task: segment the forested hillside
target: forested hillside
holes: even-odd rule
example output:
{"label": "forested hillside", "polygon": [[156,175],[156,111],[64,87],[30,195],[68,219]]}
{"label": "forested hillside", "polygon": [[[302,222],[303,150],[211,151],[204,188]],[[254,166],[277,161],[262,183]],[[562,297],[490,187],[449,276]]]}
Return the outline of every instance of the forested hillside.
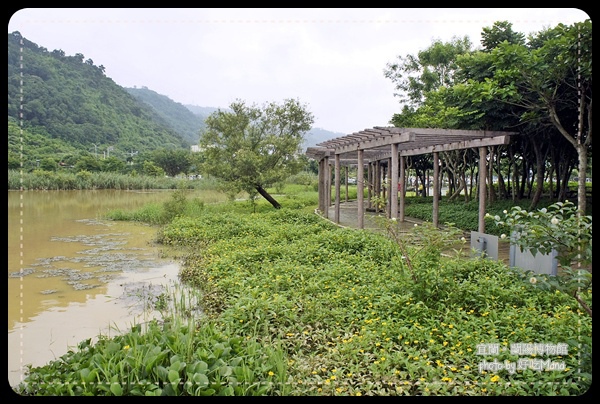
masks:
{"label": "forested hillside", "polygon": [[[135,153],[140,155],[163,147],[188,149],[190,145],[197,144],[199,133],[204,127],[204,119],[220,108],[183,105],[146,87],[138,88],[123,88],[104,74],[104,65],[96,66],[92,60],[79,53],[71,57],[59,49],[51,51],[22,37],[19,32],[8,33],[8,153],[9,167],[18,167],[23,161],[23,168],[30,169],[39,166],[41,161],[51,158],[58,163],[73,162],[87,155],[104,157],[109,155],[125,162]],[[306,136],[305,147],[341,135],[319,128],[313,128]],[[22,126],[19,126],[19,112],[22,112]]]}
{"label": "forested hillside", "polygon": [[174,101],[168,97],[160,94],[144,86],[140,88],[125,88],[127,92],[148,105],[155,111],[158,116],[164,120],[165,124],[172,128],[184,137],[184,140],[190,144],[197,144],[200,130],[205,127],[204,120],[205,116],[192,112],[189,108],[179,103]]}
{"label": "forested hillside", "polygon": [[231,112],[232,111],[228,108],[208,107],[203,107],[199,106],[186,104],[185,107],[187,108],[196,115],[202,118],[203,120],[213,113],[219,110],[219,109],[225,111]]}
{"label": "forested hillside", "polygon": [[[148,105],[139,101],[111,79],[104,74],[104,65],[96,66],[93,61],[80,54],[68,57],[61,49],[50,51],[22,37],[19,32],[8,33],[8,121],[17,124],[21,110],[24,131],[32,136],[23,137],[23,153],[25,161],[40,158],[39,149],[55,148],[59,145],[89,153],[108,152],[112,156],[124,158],[133,150],[141,152],[153,150],[169,144],[176,148],[188,148],[190,143],[172,128]],[[18,143],[10,137],[15,131],[9,130],[9,156]],[[32,137],[36,138],[35,144],[26,143]]]}

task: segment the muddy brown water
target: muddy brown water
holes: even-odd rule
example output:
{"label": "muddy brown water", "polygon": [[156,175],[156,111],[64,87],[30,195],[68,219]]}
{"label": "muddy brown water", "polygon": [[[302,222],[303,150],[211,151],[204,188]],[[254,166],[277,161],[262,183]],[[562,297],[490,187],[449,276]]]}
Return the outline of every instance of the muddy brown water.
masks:
{"label": "muddy brown water", "polygon": [[102,335],[111,335],[158,316],[149,302],[178,281],[179,263],[161,258],[160,249],[152,243],[157,228],[141,224],[104,220],[104,214],[113,209],[134,209],[150,202],[162,202],[171,198],[170,191],[137,191],[98,190],[94,191],[9,191],[8,238],[8,376],[10,385],[14,385],[23,379],[26,365],[40,366],[60,357],[84,340]]}

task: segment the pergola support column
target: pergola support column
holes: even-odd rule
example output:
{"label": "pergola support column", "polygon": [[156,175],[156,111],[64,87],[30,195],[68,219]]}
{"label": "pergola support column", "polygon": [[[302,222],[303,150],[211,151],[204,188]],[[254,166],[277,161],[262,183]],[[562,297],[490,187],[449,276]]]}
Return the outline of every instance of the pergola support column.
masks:
{"label": "pergola support column", "polygon": [[357,171],[357,227],[360,229],[364,229],[364,177],[363,154],[363,150],[359,148],[357,155],[358,164]]}
{"label": "pergola support column", "polygon": [[399,156],[399,175],[400,177],[399,182],[401,187],[400,192],[398,212],[398,220],[403,223],[405,219],[405,204],[406,186],[405,169],[406,171],[405,162],[405,156]]}
{"label": "pergola support column", "polygon": [[[380,162],[381,161],[377,160],[374,163],[374,192],[373,194],[377,201],[378,201],[381,196],[381,167]],[[379,204],[377,203],[376,202],[375,211],[377,214],[379,209]]]}
{"label": "pergola support column", "polygon": [[373,194],[373,178],[374,174],[373,163],[369,162],[367,166],[367,199],[368,203],[367,204],[367,208],[370,209],[372,208],[372,204],[371,202]]}
{"label": "pergola support column", "polygon": [[349,170],[348,166],[345,166],[345,202],[348,202],[349,200]]}
{"label": "pergola support column", "polygon": [[387,159],[387,166],[385,171],[385,175],[387,187],[384,187],[384,196],[386,199],[386,217],[389,219],[392,215],[391,204],[392,188],[391,165],[391,157]]}
{"label": "pergola support column", "polygon": [[331,203],[331,191],[330,178],[331,176],[329,166],[329,157],[325,156],[323,159],[323,184],[324,188],[323,195],[323,215],[325,218],[329,218],[329,207]]}
{"label": "pergola support column", "polygon": [[335,154],[334,166],[334,170],[335,180],[334,178],[335,186],[335,196],[334,219],[335,223],[340,223],[340,191],[341,193],[340,186],[340,154]]}
{"label": "pergola support column", "polygon": [[440,192],[439,185],[439,152],[433,152],[433,208],[432,215],[433,223],[434,227],[438,228],[439,218],[439,196]]}
{"label": "pergola support column", "polygon": [[332,176],[333,172],[332,165],[330,161],[330,158],[327,158],[327,194],[328,196],[327,201],[327,205],[328,207],[332,206],[332,192],[333,194],[332,187]]}
{"label": "pergola support column", "polygon": [[479,194],[479,209],[478,232],[481,233],[485,233],[486,193],[486,169],[487,147],[479,147],[479,174],[478,178]]}
{"label": "pergola support column", "polygon": [[325,207],[324,204],[324,193],[325,189],[324,182],[324,159],[320,159],[318,163],[318,208],[321,213],[324,214]]}
{"label": "pergola support column", "polygon": [[394,142],[391,146],[391,164],[390,187],[390,214],[392,218],[396,218],[398,214],[398,162],[398,144]]}

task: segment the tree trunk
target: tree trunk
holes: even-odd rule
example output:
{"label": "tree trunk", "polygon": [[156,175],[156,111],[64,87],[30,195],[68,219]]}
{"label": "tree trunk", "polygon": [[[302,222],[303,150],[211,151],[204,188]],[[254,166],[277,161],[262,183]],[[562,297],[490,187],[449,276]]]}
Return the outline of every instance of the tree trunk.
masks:
{"label": "tree trunk", "polygon": [[586,148],[582,146],[578,146],[577,149],[579,160],[578,171],[579,169],[578,194],[578,215],[582,216],[586,214],[587,203],[586,198],[586,187],[587,165],[587,152]]}
{"label": "tree trunk", "polygon": [[448,200],[452,201],[458,198],[463,190],[465,190],[465,195],[466,193],[466,188],[464,182],[465,181],[461,178],[459,178],[457,182],[458,182],[458,184],[454,192],[449,196]]}
{"label": "tree trunk", "polygon": [[255,185],[255,188],[259,194],[265,198],[266,200],[272,204],[274,208],[279,209],[281,208],[281,205],[260,185]]}
{"label": "tree trunk", "polygon": [[532,210],[536,208],[541,198],[543,192],[544,180],[545,175],[544,168],[545,156],[542,156],[542,152],[539,144],[536,139],[532,139],[532,144],[536,161],[536,188],[528,210]]}
{"label": "tree trunk", "polygon": [[518,197],[519,199],[523,199],[524,195],[525,195],[526,187],[528,180],[528,167],[524,158],[521,163],[521,177],[522,175],[521,182]]}
{"label": "tree trunk", "polygon": [[504,199],[508,199],[508,193],[505,182],[502,172],[501,161],[501,150],[497,150],[496,157],[496,163],[497,161],[496,167],[498,179],[498,194],[499,198],[501,196],[503,200]]}
{"label": "tree trunk", "polygon": [[[585,215],[586,211],[586,194],[585,179],[587,175],[587,147],[591,147],[592,123],[592,112],[591,95],[590,102],[586,105],[585,97],[582,92],[579,105],[578,128],[576,136],[571,136],[567,130],[561,124],[554,106],[549,107],[549,115],[552,122],[562,135],[567,140],[572,144],[577,152],[578,158],[579,179],[578,184],[578,200],[577,204],[578,208],[578,215]],[[584,116],[587,110],[587,115],[588,133],[584,140],[582,140],[583,136]]]}
{"label": "tree trunk", "polygon": [[490,206],[495,202],[496,198],[496,192],[493,177],[494,160],[495,158],[496,146],[488,147],[489,153],[489,157],[488,170],[487,175],[489,184],[487,205]]}

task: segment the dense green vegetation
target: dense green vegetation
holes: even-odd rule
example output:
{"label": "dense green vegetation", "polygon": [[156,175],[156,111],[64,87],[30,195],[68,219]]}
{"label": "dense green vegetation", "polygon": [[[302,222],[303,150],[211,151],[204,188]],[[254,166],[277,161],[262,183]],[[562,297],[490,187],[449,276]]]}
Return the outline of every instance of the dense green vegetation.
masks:
{"label": "dense green vegetation", "polygon": [[185,178],[179,178],[160,176],[121,174],[113,172],[97,172],[81,171],[77,172],[65,171],[48,171],[40,169],[27,173],[22,173],[17,170],[8,170],[8,176],[9,190],[72,190],[95,189],[123,189],[127,190],[140,189],[174,189],[178,188],[197,189],[207,188],[207,184],[211,187],[216,187],[214,179],[192,180]]}
{"label": "dense green vegetation", "polygon": [[[342,229],[312,213],[318,197],[311,185],[288,184],[283,187],[282,209],[274,210],[266,200],[207,205],[186,198],[186,190],[174,191],[173,200],[153,211],[156,223],[168,215],[169,219],[158,232],[157,241],[183,258],[180,287],[167,291],[153,302],[165,318],[143,326],[137,325],[113,338],[102,337],[95,345],[88,340],[45,367],[34,368],[16,391],[24,395],[331,395],[483,395],[568,396],[584,394],[591,385],[591,319],[567,293],[537,289],[520,271],[507,268],[503,263],[458,254],[450,256],[441,253],[449,243],[459,242],[462,232],[451,226],[442,231],[425,224],[396,239],[381,231]],[[559,349],[558,353],[527,353],[517,351],[526,346]],[[521,366],[513,371],[492,369],[493,361]],[[121,219],[134,219],[138,213],[119,213]],[[591,288],[579,292],[591,302]],[[391,222],[382,219],[382,231]]]}
{"label": "dense green vegetation", "polygon": [[[534,208],[542,197],[544,182],[553,182],[553,195],[561,200],[567,199],[567,186],[572,176],[577,177],[578,207],[584,213],[586,178],[591,176],[592,149],[592,30],[591,19],[571,25],[560,24],[526,36],[513,30],[510,21],[499,21],[482,30],[481,48],[474,48],[468,37],[454,38],[449,42],[434,41],[431,46],[413,55],[399,56],[396,61],[388,64],[384,73],[395,85],[402,107],[402,112],[394,115],[391,121],[395,127],[467,129],[511,131],[517,132],[508,145],[490,147],[487,177],[488,184],[494,183],[498,193],[493,193],[490,198],[509,198],[513,195],[530,198]],[[473,148],[442,153],[443,169],[447,173],[452,194],[467,186],[468,176],[476,170],[478,158]],[[425,154],[409,158],[422,184],[432,167],[432,154]],[[536,183],[531,194],[531,183]]]}
{"label": "dense green vegetation", "polygon": [[[24,142],[22,151],[25,166],[29,168],[36,159],[48,157],[48,153],[42,153],[40,147],[54,148],[67,144],[68,148],[47,151],[65,153],[75,149],[80,153],[99,153],[108,152],[124,161],[129,153],[151,151],[169,144],[176,148],[189,148],[189,143],[163,121],[150,106],[138,100],[104,74],[104,66],[95,66],[91,59],[84,60],[84,54],[69,56],[60,50],[49,51],[22,37],[18,32],[8,33],[8,122],[16,124],[22,119],[24,129],[34,135],[39,144]],[[22,153],[17,142],[9,130],[9,160]]]}
{"label": "dense green vegetation", "polygon": [[193,145],[198,144],[198,136],[200,132],[205,126],[203,117],[192,112],[191,110],[179,103],[175,102],[166,96],[157,93],[145,87],[140,88],[126,88],[125,90],[139,100],[149,105],[164,122],[166,126],[173,128],[177,133],[181,134],[184,139],[188,144]]}
{"label": "dense green vegetation", "polygon": [[[469,232],[478,230],[479,200],[472,200],[467,202],[459,201],[453,201],[443,198],[439,203],[439,216],[438,220],[440,224],[450,223],[457,227]],[[405,206],[405,216],[431,222],[432,216],[433,197],[414,197],[407,199]],[[501,199],[486,207],[486,212],[493,216],[500,215],[503,211],[508,210],[515,206],[520,206],[524,208],[528,208],[530,204],[530,199],[525,199],[516,201]],[[494,225],[494,220],[489,217],[485,219],[486,233],[492,234],[500,236],[503,230]],[[537,208],[542,209],[547,207],[556,202],[556,199],[542,198],[538,204]],[[586,213],[588,215],[592,215],[592,205],[588,203]]]}
{"label": "dense green vegetation", "polygon": [[[196,179],[200,156],[187,149],[158,148],[144,153],[131,155],[124,160],[112,155],[108,157],[94,153],[81,152],[81,150],[59,139],[51,139],[27,129],[20,129],[15,122],[8,122],[8,153],[9,189],[18,189],[22,186],[26,189],[73,189],[73,183],[65,185],[60,181],[55,181],[56,178],[100,176],[105,177],[142,176],[153,177],[156,182],[163,182],[155,179],[167,175],[171,177],[193,175]],[[42,180],[43,184],[53,184],[50,188],[46,185],[36,188],[38,182],[35,178]],[[84,189],[86,184],[78,184],[75,189]],[[11,181],[19,177],[23,177],[23,184],[17,181]],[[126,180],[135,183],[137,179]],[[92,189],[98,185],[91,185]],[[164,188],[161,184],[157,188]]]}

